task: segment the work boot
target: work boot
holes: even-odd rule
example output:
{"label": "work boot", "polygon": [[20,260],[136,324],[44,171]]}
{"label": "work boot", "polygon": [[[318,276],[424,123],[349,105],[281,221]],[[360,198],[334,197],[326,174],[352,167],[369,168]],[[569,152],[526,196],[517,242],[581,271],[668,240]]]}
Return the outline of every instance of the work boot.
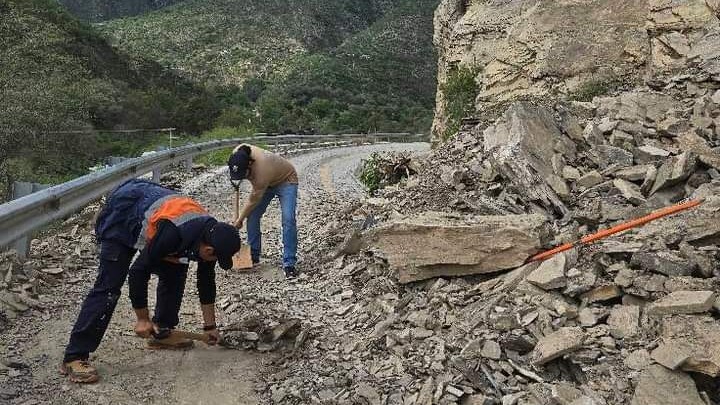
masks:
{"label": "work boot", "polygon": [[172,333],[168,337],[160,339],[158,338],[154,338],[148,339],[147,344],[147,348],[155,350],[187,350],[193,348],[194,344],[192,340],[180,337]]}
{"label": "work boot", "polygon": [[62,375],[68,376],[70,381],[77,383],[95,383],[100,379],[96,368],[91,365],[87,360],[76,360],[74,361],[68,362],[61,364],[60,371]]}
{"label": "work boot", "polygon": [[296,268],[293,266],[288,266],[283,268],[284,272],[287,279],[291,279],[297,277],[298,274]]}

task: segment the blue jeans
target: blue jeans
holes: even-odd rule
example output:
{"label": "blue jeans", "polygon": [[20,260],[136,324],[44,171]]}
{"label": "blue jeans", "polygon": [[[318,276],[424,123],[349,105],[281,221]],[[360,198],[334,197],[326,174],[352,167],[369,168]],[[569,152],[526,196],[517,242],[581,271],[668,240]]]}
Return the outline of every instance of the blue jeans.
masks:
{"label": "blue jeans", "polygon": [[275,196],[279,198],[282,216],[282,229],[284,253],[283,256],[283,267],[295,266],[297,261],[297,231],[296,218],[297,196],[298,184],[283,183],[277,186],[268,188],[260,202],[251,213],[247,221],[248,244],[251,248],[252,258],[253,262],[259,262],[262,247],[261,234],[261,219],[265,212],[268,206]]}

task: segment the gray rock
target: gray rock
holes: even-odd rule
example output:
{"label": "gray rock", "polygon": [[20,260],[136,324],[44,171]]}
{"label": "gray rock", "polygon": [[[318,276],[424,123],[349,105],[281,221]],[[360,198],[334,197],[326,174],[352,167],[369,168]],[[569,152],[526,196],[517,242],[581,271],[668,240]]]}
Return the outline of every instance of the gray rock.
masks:
{"label": "gray rock", "polygon": [[538,268],[528,275],[527,281],[545,290],[555,289],[564,287],[566,284],[565,270],[566,262],[566,257],[564,253],[560,253],[541,263]]}
{"label": "gray rock", "polygon": [[427,378],[422,387],[419,393],[419,395],[415,403],[417,405],[433,405],[433,400],[435,388],[435,381],[432,376]]}
{"label": "gray rock", "polygon": [[713,95],[711,98],[713,102],[714,103],[720,105],[720,90],[717,90]]}
{"label": "gray rock", "polygon": [[582,347],[584,342],[585,334],[581,328],[577,327],[564,327],[551,334],[542,338],[538,343],[532,353],[531,356],[535,365],[541,365],[572,352]]}
{"label": "gray rock", "polygon": [[622,290],[616,285],[606,285],[595,288],[581,295],[581,299],[585,300],[586,302],[591,303],[607,301],[621,297],[623,294]]}
{"label": "gray rock", "polygon": [[622,167],[632,166],[634,157],[632,153],[622,148],[606,145],[597,145],[590,150],[589,154],[589,158],[599,166],[605,168],[612,164]]}
{"label": "gray rock", "polygon": [[475,395],[471,395],[464,398],[461,403],[463,405],[493,405],[495,402],[489,397],[482,394],[477,394]]}
{"label": "gray rock", "polygon": [[382,404],[380,395],[377,390],[372,387],[366,383],[360,383],[356,389],[356,395],[361,398],[365,398],[371,405],[380,405]]}
{"label": "gray rock", "polygon": [[647,310],[649,315],[664,315],[701,313],[709,311],[713,306],[715,302],[716,296],[713,291],[676,291],[649,305]]}
{"label": "gray rock", "polygon": [[675,185],[687,179],[694,171],[697,164],[697,155],[692,152],[685,152],[679,156],[668,159],[658,170],[657,176],[654,184],[650,192],[651,195],[664,188]]}
{"label": "gray rock", "polygon": [[489,340],[484,343],[481,353],[482,357],[483,357],[495,360],[499,360],[502,355],[502,351],[500,346],[496,341]]}
{"label": "gray rock", "polygon": [[597,280],[597,275],[591,271],[580,271],[574,268],[573,268],[566,271],[567,281],[567,286],[563,292],[565,294],[574,297],[578,295],[592,290]]}
{"label": "gray rock", "polygon": [[626,267],[623,267],[618,271],[614,280],[614,283],[619,286],[625,288],[632,286],[634,281],[637,276],[636,272]]}
{"label": "gray rock", "polygon": [[570,196],[570,189],[564,179],[554,174],[552,174],[546,178],[546,181],[557,195],[562,198],[566,198]]}
{"label": "gray rock", "polygon": [[526,102],[515,102],[495,124],[483,132],[484,149],[489,153],[495,169],[517,190],[522,190],[523,195],[537,202],[547,209],[557,212],[561,215],[567,214],[568,209],[555,192],[545,181],[554,171],[551,163],[555,154],[559,152],[565,155],[567,159],[574,159],[576,144],[563,134],[558,127],[551,112],[544,108],[535,106]]}
{"label": "gray rock", "polygon": [[640,187],[628,181],[621,179],[615,179],[613,182],[614,186],[618,189],[624,198],[631,203],[635,205],[643,205],[646,201],[640,190]]}
{"label": "gray rock", "polygon": [[639,349],[631,353],[625,358],[624,363],[630,369],[638,371],[643,370],[651,364],[653,359],[651,357],[650,353],[645,349]]}
{"label": "gray rock", "polygon": [[647,172],[646,171],[646,176],[640,188],[641,193],[644,195],[648,195],[654,184],[657,177],[657,167],[650,165]]}
{"label": "gray rock", "polygon": [[666,150],[649,145],[645,145],[639,147],[634,150],[634,156],[636,163],[641,164],[646,164],[659,161],[663,161],[670,156],[670,152]]}
{"label": "gray rock", "polygon": [[677,137],[678,143],[681,149],[686,152],[691,152],[697,155],[699,160],[703,163],[715,169],[720,169],[720,154],[711,148],[705,140],[694,132],[689,131]]}
{"label": "gray rock", "polygon": [[675,370],[681,367],[691,355],[691,349],[683,342],[672,342],[668,343],[661,343],[651,354],[652,359],[659,364],[672,370]]}
{"label": "gray rock", "polygon": [[610,137],[610,144],[613,146],[622,148],[627,149],[631,149],[635,146],[634,143],[634,137],[626,132],[618,130],[615,130]]}
{"label": "gray rock", "polygon": [[630,264],[634,267],[670,276],[684,276],[691,275],[696,266],[685,259],[667,251],[659,251],[657,252],[637,252],[632,255]]}
{"label": "gray rock", "polygon": [[575,140],[583,140],[583,129],[580,125],[578,121],[577,117],[565,109],[559,109],[560,122],[560,126],[563,131],[571,138]]}
{"label": "gray rock", "polygon": [[665,284],[667,277],[659,274],[655,274],[651,275],[642,275],[635,277],[632,285],[636,287],[644,290],[650,292],[662,292],[666,291]]}
{"label": "gray rock", "polygon": [[518,401],[523,398],[527,396],[527,392],[519,392],[517,393],[504,395],[501,400],[502,401],[502,405],[514,405],[518,404]]}
{"label": "gray rock", "polygon": [[676,371],[669,370],[659,365],[652,365],[641,374],[631,405],[704,405],[705,403],[701,398],[691,377],[684,373]]}
{"label": "gray rock", "polygon": [[579,313],[578,318],[579,323],[580,322],[581,326],[587,327],[591,327],[596,325],[599,320],[597,315],[593,308],[583,308]]}
{"label": "gray rock", "polygon": [[639,165],[621,169],[614,173],[614,175],[616,178],[625,180],[633,182],[642,181],[647,177],[648,170],[655,167],[652,165]]}
{"label": "gray rock", "polygon": [[685,371],[705,374],[713,378],[720,376],[720,353],[717,349],[720,344],[720,325],[710,316],[680,316],[666,319],[663,325],[663,342],[652,355],[658,362],[670,368],[680,368]]}
{"label": "gray rock", "polygon": [[628,306],[622,305],[613,308],[607,321],[611,334],[616,338],[628,338],[637,335],[639,331],[640,308],[636,306]]}
{"label": "gray rock", "polygon": [[601,122],[597,125],[597,129],[603,133],[608,134],[606,133],[611,133],[617,127],[618,123],[618,121],[611,120],[609,117],[604,117],[599,121]]}
{"label": "gray rock", "polygon": [[576,181],[580,179],[582,175],[581,175],[580,171],[576,168],[571,166],[565,166],[562,173],[563,177],[568,180],[572,181]]}
{"label": "gray rock", "polygon": [[440,213],[428,212],[414,217],[398,220],[374,229],[367,235],[368,244],[381,252],[386,257],[392,268],[398,271],[401,284],[438,277],[468,275],[495,272],[522,266],[528,257],[540,250],[547,237],[547,231],[544,217],[540,215],[482,216],[459,218]]}
{"label": "gray rock", "polygon": [[585,140],[588,144],[595,145],[599,145],[604,142],[604,138],[603,133],[596,124],[591,122],[585,127],[582,135]]}
{"label": "gray rock", "polygon": [[579,187],[588,188],[592,187],[599,184],[603,182],[604,180],[603,176],[597,171],[591,171],[581,177],[576,183]]}
{"label": "gray rock", "polygon": [[564,382],[560,382],[560,383],[553,385],[551,389],[551,398],[553,404],[562,405],[570,405],[574,403],[580,399],[584,396],[581,390],[577,389],[576,387],[569,383]]}

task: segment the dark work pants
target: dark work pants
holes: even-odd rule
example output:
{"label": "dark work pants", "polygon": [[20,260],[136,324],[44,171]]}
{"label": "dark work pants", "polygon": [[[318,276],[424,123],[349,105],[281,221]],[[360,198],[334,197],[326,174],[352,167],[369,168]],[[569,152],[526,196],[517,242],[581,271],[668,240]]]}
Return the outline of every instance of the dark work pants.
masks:
{"label": "dark work pants", "polygon": [[[112,241],[101,241],[98,275],[94,285],[85,299],[71,334],[70,340],[65,351],[64,362],[89,359],[89,354],[97,350],[111,319],[121,293],[121,289],[126,280],[131,262],[136,250]],[[187,274],[187,265],[173,265],[168,263],[157,268],[155,272],[159,275],[156,310],[153,321],[162,327],[175,327],[179,321],[178,316],[183,294],[185,281]]]}

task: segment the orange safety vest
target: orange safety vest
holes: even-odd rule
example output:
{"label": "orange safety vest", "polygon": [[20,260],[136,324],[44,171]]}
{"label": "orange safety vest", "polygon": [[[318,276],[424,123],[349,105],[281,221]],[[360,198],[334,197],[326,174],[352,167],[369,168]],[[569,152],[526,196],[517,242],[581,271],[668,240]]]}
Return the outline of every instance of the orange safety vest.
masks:
{"label": "orange safety vest", "polygon": [[181,195],[170,195],[155,201],[145,213],[141,232],[135,247],[139,250],[143,248],[156,236],[159,221],[164,220],[170,220],[175,226],[179,226],[199,217],[208,216],[208,212],[198,203],[191,198]]}

